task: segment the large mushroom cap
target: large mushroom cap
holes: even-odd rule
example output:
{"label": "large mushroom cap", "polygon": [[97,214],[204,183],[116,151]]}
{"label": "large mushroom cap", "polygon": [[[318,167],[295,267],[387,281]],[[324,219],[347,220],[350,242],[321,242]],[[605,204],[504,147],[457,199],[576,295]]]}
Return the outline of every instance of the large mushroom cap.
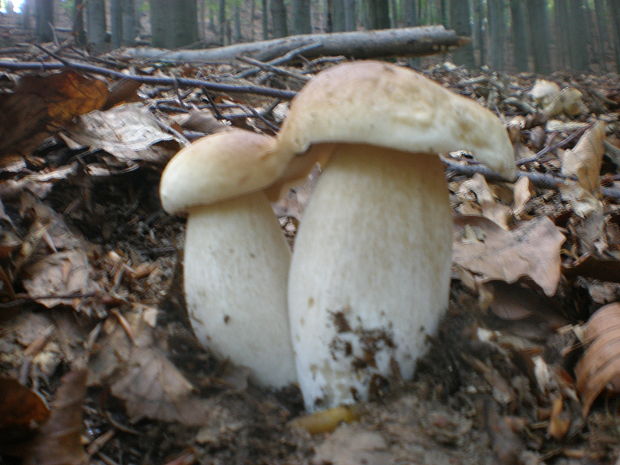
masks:
{"label": "large mushroom cap", "polygon": [[472,152],[479,160],[509,179],[514,173],[513,149],[504,126],[496,116],[473,100],[457,95],[410,69],[376,61],[360,61],[338,65],[320,73],[310,81],[294,99],[279,136],[280,150],[303,154],[311,144],[333,142],[371,144],[409,152],[436,153],[464,150]]}
{"label": "large mushroom cap", "polygon": [[163,172],[160,184],[160,196],[164,210],[172,214],[183,212],[190,208],[213,203],[263,189],[276,181],[284,169],[286,163],[281,163],[274,153],[274,138],[239,129],[233,128],[228,130],[204,137],[179,151],[170,161]]}

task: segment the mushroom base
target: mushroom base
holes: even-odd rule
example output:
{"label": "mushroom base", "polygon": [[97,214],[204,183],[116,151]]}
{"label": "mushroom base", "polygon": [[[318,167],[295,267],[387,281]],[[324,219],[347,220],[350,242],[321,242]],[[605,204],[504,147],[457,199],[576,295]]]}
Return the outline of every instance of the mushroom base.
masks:
{"label": "mushroom base", "polygon": [[386,379],[401,376],[407,380],[413,376],[416,360],[425,352],[427,335],[434,333],[447,306],[450,278],[452,231],[452,219],[443,167],[438,157],[428,154],[414,154],[364,145],[338,145],[319,181],[303,217],[296,241],[289,278],[289,313],[299,381],[307,409],[312,410],[367,400],[373,389],[381,388]]}
{"label": "mushroom base", "polygon": [[278,388],[296,381],[296,376],[288,322],[286,298],[287,279],[290,260],[290,252],[271,207],[263,193],[258,192],[208,206],[192,208],[189,213],[184,254],[184,287],[189,316],[194,331],[201,344],[210,349],[219,357],[230,359],[233,363],[248,367],[253,380],[264,386]]}

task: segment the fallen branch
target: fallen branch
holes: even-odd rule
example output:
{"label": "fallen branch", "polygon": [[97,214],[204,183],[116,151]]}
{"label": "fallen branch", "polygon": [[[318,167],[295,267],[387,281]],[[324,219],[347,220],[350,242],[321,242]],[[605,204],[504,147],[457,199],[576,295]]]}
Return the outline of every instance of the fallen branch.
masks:
{"label": "fallen branch", "polygon": [[[449,170],[457,174],[468,176],[472,176],[475,174],[482,174],[488,181],[505,182],[512,182],[483,165],[464,165],[450,161],[442,157],[442,161]],[[549,189],[558,189],[560,185],[564,183],[566,179],[558,176],[548,175],[537,173],[523,171],[517,170],[517,178],[526,177],[537,187]],[[613,200],[620,201],[620,190],[612,188],[601,187],[600,191],[602,195]]]}
{"label": "fallen branch", "polygon": [[366,31],[297,35],[278,39],[238,44],[210,49],[169,51],[151,48],[131,48],[123,50],[122,57],[151,60],[160,62],[183,63],[192,62],[205,63],[232,63],[238,56],[248,56],[263,62],[269,61],[281,56],[294,49],[313,44],[320,44],[303,51],[300,55],[306,58],[342,55],[359,59],[401,56],[419,56],[436,54],[463,45],[468,39],[460,37],[452,30],[447,30],[442,26],[419,27]]}
{"label": "fallen branch", "polygon": [[244,86],[226,84],[196,79],[165,77],[160,77],[125,74],[118,71],[86,64],[69,62],[64,63],[34,62],[20,62],[0,61],[0,69],[23,70],[39,70],[74,69],[80,71],[96,74],[109,76],[125,80],[129,79],[134,81],[152,85],[168,85],[182,87],[200,87],[215,91],[230,93],[244,93],[261,95],[288,100],[292,99],[296,94],[295,92],[260,86],[242,85]]}

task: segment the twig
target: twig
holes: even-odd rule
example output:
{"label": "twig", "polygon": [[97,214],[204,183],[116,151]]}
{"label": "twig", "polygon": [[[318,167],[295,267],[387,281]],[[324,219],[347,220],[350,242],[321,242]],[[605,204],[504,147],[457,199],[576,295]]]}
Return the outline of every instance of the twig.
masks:
{"label": "twig", "polygon": [[517,166],[521,166],[528,163],[540,160],[543,156],[552,151],[562,147],[566,145],[576,138],[584,133],[589,127],[587,128],[579,129],[569,136],[561,141],[555,144],[545,147],[534,155],[534,156],[518,160],[516,163]]}
{"label": "twig", "polygon": [[[321,44],[317,42],[312,43],[303,45],[288,52],[280,57],[274,59],[265,63],[271,65],[281,65],[306,52],[313,49],[317,48],[321,46]],[[242,72],[237,74],[234,78],[246,78],[252,76],[256,74],[260,71],[260,68],[254,68]]]}
{"label": "twig", "polygon": [[240,56],[241,57],[237,57],[237,60],[250,64],[254,65],[262,69],[293,78],[299,80],[303,82],[307,82],[310,78],[306,76],[287,70],[277,67],[273,65],[256,60],[252,58]]}
{"label": "twig", "polygon": [[[478,173],[483,175],[488,181],[507,182],[512,182],[483,165],[463,165],[452,162],[442,157],[442,162],[446,165],[448,169],[454,171],[455,173],[467,176],[471,176]],[[564,183],[566,179],[559,176],[550,175],[521,171],[517,171],[517,178],[526,177],[537,187],[549,189],[557,189],[560,185]],[[612,188],[601,187],[600,191],[602,195],[613,200],[620,201],[620,190]]]}
{"label": "twig", "polygon": [[260,86],[253,86],[249,85],[239,86],[219,83],[196,79],[159,77],[124,74],[121,72],[86,64],[76,63],[70,63],[67,65],[60,63],[14,62],[0,61],[0,69],[23,70],[52,70],[69,68],[86,72],[114,77],[120,79],[129,79],[146,84],[157,85],[173,85],[193,87],[202,87],[214,91],[233,93],[245,93],[261,95],[289,100],[295,96],[297,92],[276,89]]}

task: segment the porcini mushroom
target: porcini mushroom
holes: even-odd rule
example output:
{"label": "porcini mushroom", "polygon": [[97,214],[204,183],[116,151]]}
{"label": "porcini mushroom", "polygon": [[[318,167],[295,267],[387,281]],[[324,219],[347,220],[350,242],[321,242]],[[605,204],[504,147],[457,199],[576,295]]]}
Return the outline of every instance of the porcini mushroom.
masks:
{"label": "porcini mushroom", "polygon": [[262,386],[280,388],[296,380],[294,361],[287,315],[286,291],[290,252],[277,220],[265,195],[262,190],[277,180],[286,165],[274,155],[274,138],[239,129],[231,129],[204,137],[183,149],[170,161],[163,172],[160,187],[160,196],[164,209],[171,214],[184,212],[188,214],[184,251],[184,290],[191,323],[198,340],[219,356],[227,358],[236,364],[248,367],[252,378]]}
{"label": "porcini mushroom", "polygon": [[380,62],[365,61],[338,65],[318,74],[296,95],[278,138],[279,150],[303,155],[311,147],[331,151],[331,156],[304,213],[296,240],[289,278],[289,312],[299,382],[308,410],[367,400],[370,391],[392,376],[412,377],[416,361],[425,351],[427,335],[434,332],[447,306],[451,263],[452,221],[444,170],[437,153],[466,150],[497,171],[510,177],[514,168],[513,151],[505,129],[497,117],[472,100],[456,95],[412,70]]}

